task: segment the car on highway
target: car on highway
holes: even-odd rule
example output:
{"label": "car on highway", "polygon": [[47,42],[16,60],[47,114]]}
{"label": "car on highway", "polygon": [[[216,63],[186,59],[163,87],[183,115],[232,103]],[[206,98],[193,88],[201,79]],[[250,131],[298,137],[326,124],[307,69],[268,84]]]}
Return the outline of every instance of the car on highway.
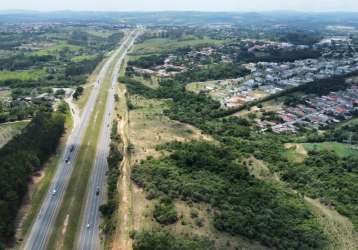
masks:
{"label": "car on highway", "polygon": [[75,147],[73,146],[75,145],[71,145],[70,150],[70,152],[73,152]]}
{"label": "car on highway", "polygon": [[68,156],[65,161],[66,164],[69,164],[70,162],[70,157]]}
{"label": "car on highway", "polygon": [[90,228],[90,224],[88,224],[87,223],[86,228]]}
{"label": "car on highway", "polygon": [[53,196],[56,195],[57,191],[56,189],[53,189],[52,194]]}
{"label": "car on highway", "polygon": [[100,190],[99,186],[97,186],[96,191],[96,195],[98,196],[100,192]]}

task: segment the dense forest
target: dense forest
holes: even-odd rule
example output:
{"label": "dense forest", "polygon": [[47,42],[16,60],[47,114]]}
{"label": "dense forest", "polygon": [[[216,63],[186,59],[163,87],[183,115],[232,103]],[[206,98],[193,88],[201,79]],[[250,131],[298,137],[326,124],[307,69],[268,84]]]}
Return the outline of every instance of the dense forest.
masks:
{"label": "dense forest", "polygon": [[59,113],[38,112],[27,127],[23,130],[21,134],[17,135],[2,148],[0,150],[0,176],[3,176],[0,180],[0,244],[4,244],[13,237],[15,230],[15,219],[23,198],[27,192],[28,184],[32,176],[36,171],[40,170],[45,162],[55,151],[58,145],[60,139],[64,131],[64,124],[65,120],[64,115]]}
{"label": "dense forest", "polygon": [[258,180],[250,175],[245,165],[239,161],[240,155],[232,148],[221,145],[216,145],[204,142],[193,142],[189,143],[174,143],[165,145],[160,148],[171,152],[170,156],[162,158],[157,160],[153,159],[145,161],[133,169],[133,180],[151,194],[152,199],[165,195],[173,199],[180,199],[190,202],[205,202],[211,206],[210,213],[213,217],[213,224],[216,229],[235,235],[239,234],[258,241],[267,246],[279,249],[321,249],[325,243],[325,238],[312,213],[296,195],[286,192],[279,186],[272,183]]}

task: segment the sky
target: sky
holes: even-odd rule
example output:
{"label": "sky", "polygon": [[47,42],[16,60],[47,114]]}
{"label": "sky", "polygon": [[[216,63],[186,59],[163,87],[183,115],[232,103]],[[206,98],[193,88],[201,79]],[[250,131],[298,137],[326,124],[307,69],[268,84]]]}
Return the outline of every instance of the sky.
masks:
{"label": "sky", "polygon": [[219,11],[259,11],[282,10],[311,11],[358,11],[358,0],[0,0],[0,10],[38,10],[42,11],[63,10],[80,10],[103,11],[154,11],[177,10]]}

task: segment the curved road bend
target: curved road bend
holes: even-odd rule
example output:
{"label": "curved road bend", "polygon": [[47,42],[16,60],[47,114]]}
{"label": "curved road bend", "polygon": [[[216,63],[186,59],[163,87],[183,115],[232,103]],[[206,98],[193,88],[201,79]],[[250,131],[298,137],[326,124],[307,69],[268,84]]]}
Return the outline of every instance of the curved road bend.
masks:
{"label": "curved road bend", "polygon": [[[132,33],[129,40],[128,45],[119,59],[114,68],[111,80],[111,87],[108,92],[104,118],[102,122],[99,141],[97,148],[94,164],[94,168],[92,170],[91,177],[88,189],[85,209],[83,214],[81,226],[78,238],[77,249],[84,250],[96,250],[101,248],[99,235],[100,219],[100,215],[99,208],[103,199],[105,183],[105,174],[108,168],[107,157],[109,153],[110,139],[115,101],[114,99],[115,89],[118,83],[118,75],[124,59],[128,51],[132,46],[140,31],[137,31]],[[100,191],[98,195],[97,194],[98,187]]]}
{"label": "curved road bend", "polygon": [[101,82],[103,82],[114,60],[121,53],[128,42],[131,35],[124,40],[118,49],[114,51],[102,68],[97,78],[93,89],[84,109],[79,123],[73,129],[67,141],[67,144],[58,164],[56,172],[49,189],[38,214],[33,224],[30,232],[25,242],[24,249],[29,250],[41,250],[46,248],[47,242],[51,234],[55,219],[58,213],[58,210],[61,204],[74,166],[78,155],[83,137],[93,110],[95,106]]}

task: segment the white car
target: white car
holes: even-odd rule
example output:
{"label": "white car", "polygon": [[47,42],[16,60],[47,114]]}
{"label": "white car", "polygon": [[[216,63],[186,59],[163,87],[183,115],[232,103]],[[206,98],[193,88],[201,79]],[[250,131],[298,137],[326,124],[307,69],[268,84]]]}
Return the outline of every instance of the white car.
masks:
{"label": "white car", "polygon": [[87,223],[86,228],[90,228],[90,224],[88,224]]}
{"label": "white car", "polygon": [[56,191],[58,190],[54,189],[53,188],[52,195],[54,195],[58,192]]}

